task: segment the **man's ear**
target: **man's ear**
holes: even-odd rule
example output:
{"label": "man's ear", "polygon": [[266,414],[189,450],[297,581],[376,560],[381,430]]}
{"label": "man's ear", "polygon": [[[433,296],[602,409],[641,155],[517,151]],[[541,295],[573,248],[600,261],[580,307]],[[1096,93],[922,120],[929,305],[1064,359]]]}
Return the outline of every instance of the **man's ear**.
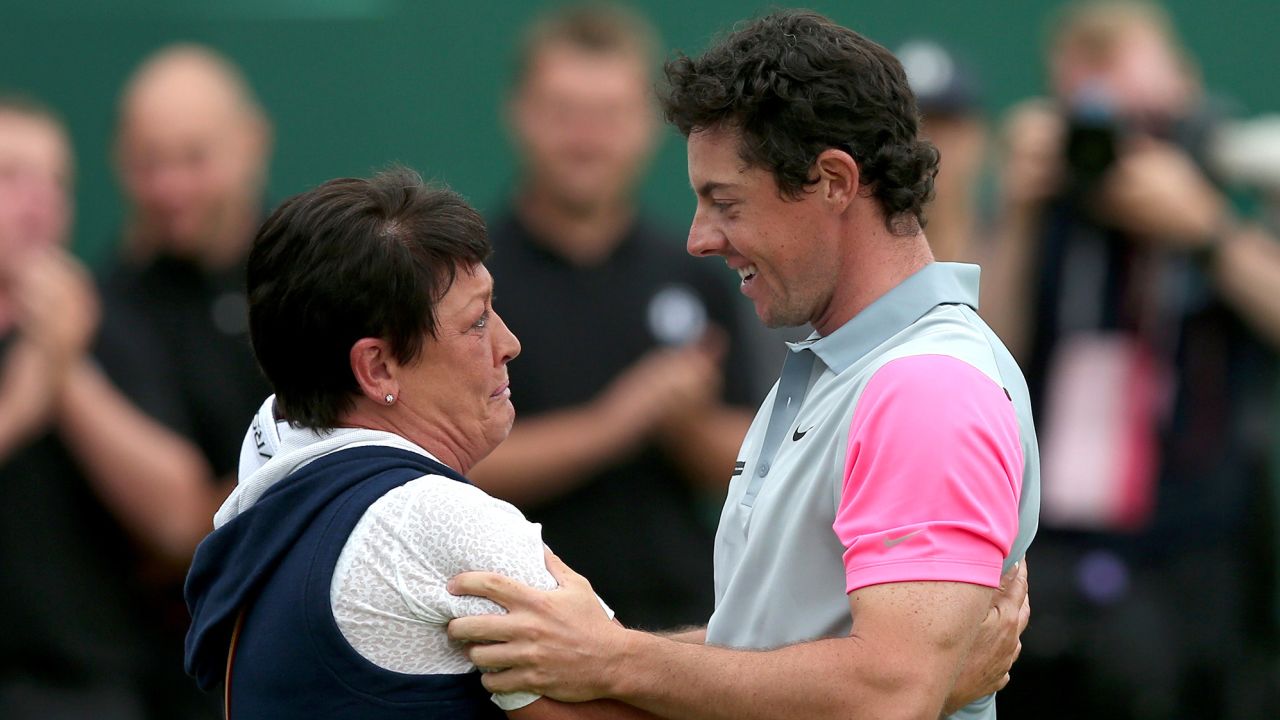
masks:
{"label": "man's ear", "polygon": [[349,353],[350,366],[362,395],[379,404],[386,404],[385,398],[389,395],[394,397],[399,395],[399,387],[396,375],[399,368],[387,342],[378,338],[362,338],[354,343]]}
{"label": "man's ear", "polygon": [[818,155],[815,162],[822,200],[832,205],[837,211],[842,212],[856,198],[861,187],[859,165],[846,150],[835,148],[829,148]]}

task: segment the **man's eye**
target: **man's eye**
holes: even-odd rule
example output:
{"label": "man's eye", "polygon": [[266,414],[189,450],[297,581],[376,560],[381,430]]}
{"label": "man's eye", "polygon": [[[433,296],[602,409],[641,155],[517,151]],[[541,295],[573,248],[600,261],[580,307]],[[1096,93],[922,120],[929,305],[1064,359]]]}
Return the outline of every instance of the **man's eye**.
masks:
{"label": "man's eye", "polygon": [[713,200],[712,205],[715,209],[722,212],[727,210],[734,206],[737,203],[733,201],[727,201]]}

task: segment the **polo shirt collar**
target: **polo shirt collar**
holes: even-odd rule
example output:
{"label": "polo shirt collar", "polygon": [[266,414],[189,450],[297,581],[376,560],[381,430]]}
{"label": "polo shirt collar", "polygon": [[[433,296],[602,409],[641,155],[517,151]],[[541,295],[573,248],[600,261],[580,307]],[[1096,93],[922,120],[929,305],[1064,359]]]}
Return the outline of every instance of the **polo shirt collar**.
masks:
{"label": "polo shirt collar", "polygon": [[890,290],[825,338],[815,333],[804,341],[787,344],[792,352],[809,349],[836,373],[843,372],[869,352],[922,317],[939,304],[962,304],[977,310],[980,269],[977,265],[933,262],[927,265]]}

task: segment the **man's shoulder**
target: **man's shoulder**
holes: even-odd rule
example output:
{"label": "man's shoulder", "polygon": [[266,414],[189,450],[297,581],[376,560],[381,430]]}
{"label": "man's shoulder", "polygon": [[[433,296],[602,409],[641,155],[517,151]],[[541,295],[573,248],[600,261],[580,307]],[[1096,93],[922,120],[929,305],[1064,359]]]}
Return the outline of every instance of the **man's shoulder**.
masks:
{"label": "man's shoulder", "polygon": [[879,366],[896,359],[916,355],[937,355],[951,357],[974,366],[993,377],[999,376],[999,358],[1009,354],[1001,342],[978,315],[965,305],[939,305],[902,331],[880,356]]}

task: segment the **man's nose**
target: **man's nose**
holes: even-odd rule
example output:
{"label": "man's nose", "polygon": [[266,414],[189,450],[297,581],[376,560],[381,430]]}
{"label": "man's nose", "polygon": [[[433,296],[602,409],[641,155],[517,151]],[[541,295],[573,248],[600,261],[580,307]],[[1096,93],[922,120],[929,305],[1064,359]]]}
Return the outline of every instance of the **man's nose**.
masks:
{"label": "man's nose", "polygon": [[724,243],[722,234],[711,226],[704,218],[701,211],[697,211],[691,223],[686,245],[687,252],[696,257],[703,257],[722,254]]}

